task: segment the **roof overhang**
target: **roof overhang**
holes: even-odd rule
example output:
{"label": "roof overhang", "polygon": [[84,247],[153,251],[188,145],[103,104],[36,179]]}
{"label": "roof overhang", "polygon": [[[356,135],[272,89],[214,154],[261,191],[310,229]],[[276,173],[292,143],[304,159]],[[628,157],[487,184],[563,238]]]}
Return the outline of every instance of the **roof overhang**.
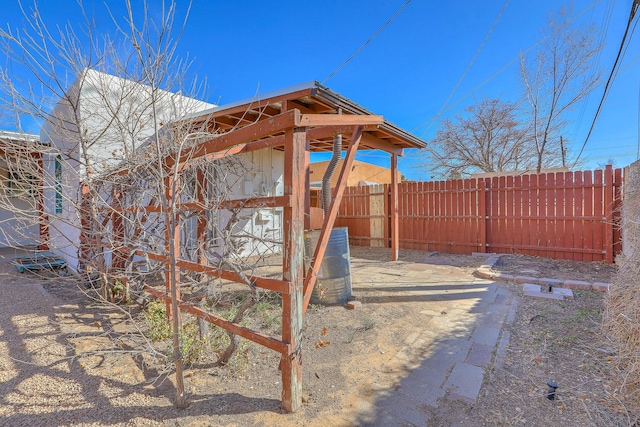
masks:
{"label": "roof overhang", "polygon": [[[321,85],[315,81],[299,85],[247,99],[220,106],[191,115],[188,119],[199,125],[205,124],[209,132],[218,133],[225,133],[272,118],[288,111],[297,109],[305,116],[328,115],[326,121],[317,120],[309,124],[307,135],[309,142],[309,149],[316,152],[331,151],[333,146],[333,137],[341,133],[348,144],[353,126],[346,117],[339,121],[335,115],[352,116],[376,116],[367,109]],[[374,124],[364,125],[360,149],[382,150],[390,153],[402,155],[404,148],[422,148],[426,146],[425,142],[386,120],[380,120]],[[367,117],[360,117],[360,122],[366,122]]]}

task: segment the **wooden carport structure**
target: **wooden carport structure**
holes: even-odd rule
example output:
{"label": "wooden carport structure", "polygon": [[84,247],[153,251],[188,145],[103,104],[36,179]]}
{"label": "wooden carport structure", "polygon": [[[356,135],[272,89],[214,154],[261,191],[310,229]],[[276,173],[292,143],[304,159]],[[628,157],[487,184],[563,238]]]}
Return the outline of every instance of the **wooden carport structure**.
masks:
{"label": "wooden carport structure", "polygon": [[[165,165],[183,170],[189,166],[185,164],[203,158],[212,160],[266,148],[272,148],[284,151],[284,195],[225,201],[224,206],[249,208],[254,207],[283,207],[283,267],[281,280],[257,277],[251,277],[255,287],[278,292],[282,295],[282,338],[270,337],[234,323],[179,300],[179,308],[238,335],[282,354],[280,366],[282,374],[282,407],[288,411],[294,411],[302,405],[301,339],[303,314],[307,308],[316,279],[317,266],[321,264],[357,149],[383,150],[391,155],[391,198],[393,205],[391,235],[391,259],[398,260],[398,213],[397,176],[398,159],[406,148],[423,148],[424,142],[316,82],[311,82],[252,99],[215,108],[189,117],[187,122],[200,129],[205,129],[216,136],[191,148],[181,155],[165,157]],[[342,134],[347,153],[328,211],[324,218],[319,240],[310,267],[304,272],[304,231],[310,224],[309,164],[311,151],[333,151],[333,137]],[[177,268],[240,282],[237,272],[207,266],[207,259],[199,258],[197,262],[177,259]],[[170,266],[167,255],[139,252],[141,255]],[[146,286],[147,291],[167,301],[171,300],[167,284],[167,293]],[[206,207],[191,204],[180,208],[204,211]],[[112,230],[117,231],[122,219],[114,218]],[[176,197],[167,185],[167,199]],[[148,206],[147,211],[157,211],[158,206]],[[199,230],[206,218],[199,218]],[[177,229],[166,232],[179,233]],[[124,206],[119,212],[127,212]],[[180,277],[174,270],[174,277]]]}

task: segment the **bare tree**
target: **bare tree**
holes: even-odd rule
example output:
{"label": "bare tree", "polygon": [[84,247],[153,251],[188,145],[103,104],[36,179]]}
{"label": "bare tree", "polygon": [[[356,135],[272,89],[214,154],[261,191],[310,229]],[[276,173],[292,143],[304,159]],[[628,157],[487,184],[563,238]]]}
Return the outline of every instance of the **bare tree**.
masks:
{"label": "bare tree", "polygon": [[521,52],[520,72],[526,98],[527,114],[531,123],[536,159],[536,166],[538,173],[543,166],[554,166],[566,163],[567,150],[561,144],[561,133],[567,124],[566,113],[595,88],[599,79],[599,73],[592,68],[592,61],[602,47],[596,45],[593,37],[596,32],[594,26],[574,27],[570,19],[571,9],[563,7],[558,14],[549,16],[546,30],[542,33],[543,40],[533,57],[528,57]]}
{"label": "bare tree", "polygon": [[[188,62],[176,57],[176,47],[186,21],[177,21],[176,2],[161,3],[162,11],[150,10],[147,2],[135,13],[131,1],[126,0],[128,15],[123,19],[113,17],[117,33],[109,35],[95,33],[93,21],[88,15],[83,29],[70,24],[55,31],[50,30],[35,4],[33,10],[24,10],[25,27],[0,29],[0,50],[7,58],[7,66],[0,68],[1,109],[11,118],[15,129],[21,131],[25,119],[40,122],[43,144],[16,144],[4,151],[6,160],[23,176],[36,175],[45,207],[20,213],[26,223],[47,224],[51,237],[47,244],[64,253],[78,272],[97,272],[102,282],[103,296],[108,299],[114,279],[141,284],[159,274],[170,285],[167,312],[173,316],[173,350],[179,407],[187,403],[182,377],[181,324],[178,307],[178,284],[183,281],[195,290],[203,289],[209,300],[205,307],[213,310],[224,281],[180,273],[178,259],[224,266],[238,273],[247,295],[232,320],[238,323],[260,296],[250,278],[258,263],[281,245],[281,238],[246,226],[257,209],[226,208],[222,205],[252,174],[253,164],[246,156],[201,160],[187,167],[184,161],[170,163],[170,159],[188,160],[188,153],[197,143],[217,137],[209,129],[207,121],[191,119],[192,114],[212,106],[196,100],[204,88],[196,81],[187,79]],[[219,362],[227,362],[236,346],[236,337],[230,334],[231,343]],[[0,205],[11,209],[11,200],[0,194]],[[198,205],[207,211],[183,209],[189,203]],[[26,148],[37,155],[37,162],[23,154]],[[159,254],[161,261],[150,259],[145,253]]]}
{"label": "bare tree", "polygon": [[518,108],[516,104],[495,99],[486,98],[466,108],[464,115],[456,115],[455,120],[447,119],[442,121],[434,139],[429,142],[427,149],[431,163],[429,167],[433,172],[448,178],[455,178],[477,172],[499,172],[525,169],[531,166],[533,153],[528,138],[529,134],[518,118]]}

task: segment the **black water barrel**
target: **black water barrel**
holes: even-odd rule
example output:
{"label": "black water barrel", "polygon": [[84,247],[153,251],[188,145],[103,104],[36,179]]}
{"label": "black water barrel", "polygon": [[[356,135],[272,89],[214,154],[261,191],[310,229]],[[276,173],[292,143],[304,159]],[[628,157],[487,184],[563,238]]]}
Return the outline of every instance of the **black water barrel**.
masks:
{"label": "black water barrel", "polygon": [[[345,304],[352,294],[349,241],[347,227],[340,227],[332,229],[322,264],[318,270],[318,279],[314,288],[310,301],[313,304]],[[320,230],[305,230],[305,263],[308,269],[309,262],[313,257],[314,252],[320,236]]]}

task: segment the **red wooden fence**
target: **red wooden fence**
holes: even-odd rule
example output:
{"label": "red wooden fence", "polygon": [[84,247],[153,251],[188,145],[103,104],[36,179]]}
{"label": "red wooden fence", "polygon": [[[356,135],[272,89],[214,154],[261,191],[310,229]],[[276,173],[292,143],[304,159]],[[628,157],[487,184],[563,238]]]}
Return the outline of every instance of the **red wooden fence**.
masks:
{"label": "red wooden fence", "polygon": [[[539,174],[459,180],[427,182],[404,182],[399,185],[399,238],[401,248],[464,254],[475,252],[518,253],[567,260],[612,262],[621,249],[621,235],[618,227],[620,206],[622,195],[622,170],[607,166],[605,170]],[[370,246],[390,246],[389,185],[371,186],[351,187],[346,190],[335,226],[348,226],[351,244]]]}

